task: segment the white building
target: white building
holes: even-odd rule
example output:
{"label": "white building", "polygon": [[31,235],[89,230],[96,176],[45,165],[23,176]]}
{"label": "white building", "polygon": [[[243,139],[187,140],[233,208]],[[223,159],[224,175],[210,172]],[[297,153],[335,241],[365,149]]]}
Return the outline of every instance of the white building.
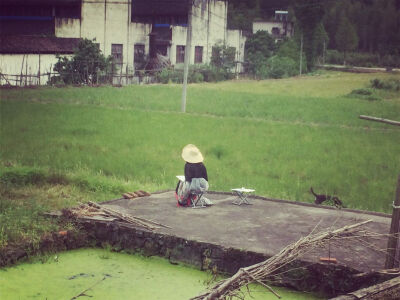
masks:
{"label": "white building", "polygon": [[[70,55],[81,38],[95,39],[104,55],[111,55],[118,67],[118,75],[124,75],[126,79],[131,78],[137,69],[143,68],[143,56],[156,57],[157,53],[168,57],[172,65],[183,63],[189,10],[186,0],[27,0],[2,0],[0,7],[0,83],[4,84],[19,79],[20,83],[33,84],[39,83],[35,75],[51,72],[56,60],[55,54]],[[194,0],[192,8],[192,42],[190,63],[209,63],[211,59],[212,47],[217,44],[225,44],[236,49],[236,62],[243,62],[245,38],[240,30],[227,30],[227,0]],[[39,84],[45,84],[47,80],[43,77]],[[236,70],[241,72],[241,63]],[[20,74],[24,75],[22,82]]]}
{"label": "white building", "polygon": [[281,40],[285,38],[289,38],[293,36],[294,32],[294,28],[293,23],[289,21],[288,15],[288,11],[275,11],[275,18],[272,20],[264,20],[254,21],[252,25],[252,30],[253,34],[259,31],[266,31],[271,34],[275,41]]}

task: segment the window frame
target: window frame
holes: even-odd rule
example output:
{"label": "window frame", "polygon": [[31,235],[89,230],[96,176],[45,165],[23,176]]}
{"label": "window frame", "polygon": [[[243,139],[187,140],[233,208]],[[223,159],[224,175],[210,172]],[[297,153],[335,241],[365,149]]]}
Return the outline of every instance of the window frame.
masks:
{"label": "window frame", "polygon": [[[113,59],[113,64],[118,65],[122,65],[123,63],[123,44],[111,44],[111,55]],[[114,51],[117,50],[119,51]]]}
{"label": "window frame", "polygon": [[184,45],[177,45],[176,48],[176,63],[184,63],[185,55],[185,50],[186,50]]}
{"label": "window frame", "polygon": [[197,64],[202,64],[203,62],[203,46],[195,46],[195,50],[194,63]]}

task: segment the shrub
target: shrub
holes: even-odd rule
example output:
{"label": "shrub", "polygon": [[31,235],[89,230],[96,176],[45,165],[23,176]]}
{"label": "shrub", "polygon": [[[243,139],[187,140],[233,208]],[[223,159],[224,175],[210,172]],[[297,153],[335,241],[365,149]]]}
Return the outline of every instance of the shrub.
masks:
{"label": "shrub", "polygon": [[353,66],[368,67],[380,66],[379,60],[379,56],[375,54],[367,53],[354,53],[354,52],[348,54],[347,59],[348,64]]}
{"label": "shrub", "polygon": [[381,63],[381,65],[384,67],[400,68],[400,56],[392,55],[386,55],[382,58]]}
{"label": "shrub", "polygon": [[377,101],[382,99],[382,98],[376,95],[369,95],[371,96],[367,96],[363,99],[370,101]]}
{"label": "shrub", "polygon": [[396,79],[390,79],[386,81],[385,80],[384,88],[389,90],[396,91],[400,91],[400,80]]}
{"label": "shrub", "polygon": [[361,89],[356,89],[351,92],[351,94],[362,95],[372,95],[372,91],[368,89],[364,88],[359,88]]}
{"label": "shrub", "polygon": [[339,51],[335,50],[327,50],[326,53],[326,63],[333,64],[342,64],[343,60],[343,56]]}
{"label": "shrub", "polygon": [[247,65],[247,70],[249,73],[254,75],[258,78],[266,78],[267,74],[265,68],[268,58],[271,57],[276,49],[276,45],[274,40],[268,32],[264,31],[258,31],[246,40],[245,49],[245,61]]}
{"label": "shrub", "polygon": [[292,59],[288,57],[284,57],[274,56],[267,60],[268,72],[268,77],[273,78],[280,78],[293,76],[298,74],[297,63]]}
{"label": "shrub", "polygon": [[162,71],[157,74],[157,78],[159,82],[166,84],[170,82],[177,83],[182,83],[183,81],[183,70],[177,70],[170,68],[163,68]]}
{"label": "shrub", "polygon": [[[58,82],[61,81],[66,84],[89,84],[98,83],[98,79],[104,72],[109,71],[112,67],[112,59],[110,56],[106,58],[101,52],[98,44],[93,41],[86,39],[84,39],[79,42],[78,48],[76,49],[72,58],[57,56],[58,60],[54,67],[54,71],[58,72],[59,74],[58,78],[53,79]],[[50,80],[50,85],[53,80]]]}
{"label": "shrub", "polygon": [[373,88],[378,89],[382,89],[396,91],[400,91],[400,80],[392,78],[390,79],[385,80],[381,80],[377,78],[370,80],[370,86]]}
{"label": "shrub", "polygon": [[381,97],[377,96],[374,92],[374,91],[368,88],[359,88],[361,89],[356,89],[351,92],[348,96],[348,97],[353,98],[357,98],[370,101],[374,101],[381,100]]}
{"label": "shrub", "polygon": [[224,69],[228,70],[234,67],[235,65],[235,53],[236,51],[234,47],[228,47],[224,44],[217,44],[212,47],[211,65],[215,66],[215,67]]}
{"label": "shrub", "polygon": [[383,87],[383,83],[380,79],[376,78],[374,80],[373,78],[370,82],[371,87],[373,88],[382,89]]}
{"label": "shrub", "polygon": [[230,75],[234,76],[227,70],[222,68],[218,68],[214,66],[210,65],[205,65],[204,67],[203,65],[199,71],[203,76],[205,82],[216,82],[225,80],[233,78]]}
{"label": "shrub", "polygon": [[[214,82],[232,79],[234,78],[234,74],[225,69],[209,65],[199,65],[195,66],[190,66],[188,76],[188,83],[197,83],[205,81],[208,82]],[[170,82],[175,83],[183,83],[183,70],[181,69],[166,68],[157,74],[157,80],[160,82],[165,84]]]}
{"label": "shrub", "polygon": [[[300,46],[296,43],[294,39],[290,39],[288,40],[283,42],[280,46],[276,54],[277,56],[291,58],[296,64],[298,67],[300,64],[300,58],[299,54],[300,50]],[[305,72],[307,69],[307,61],[305,56],[303,52],[302,59],[302,68]]]}
{"label": "shrub", "polygon": [[[400,67],[400,57],[393,55],[386,55],[381,58],[378,54],[368,53],[363,53],[353,52],[347,54],[346,59],[346,63],[351,66],[368,67],[391,67],[393,68]],[[343,55],[339,51],[335,50],[327,50],[326,55],[326,63],[333,64],[342,64],[343,60]]]}
{"label": "shrub", "polygon": [[188,77],[188,81],[192,83],[199,83],[204,81],[204,77],[202,73],[201,72],[197,70],[194,70],[190,72]]}
{"label": "shrub", "polygon": [[263,79],[268,77],[267,65],[268,59],[268,58],[260,52],[255,52],[257,53],[252,53],[247,55],[247,61],[246,59],[247,65],[247,71],[258,79]]}

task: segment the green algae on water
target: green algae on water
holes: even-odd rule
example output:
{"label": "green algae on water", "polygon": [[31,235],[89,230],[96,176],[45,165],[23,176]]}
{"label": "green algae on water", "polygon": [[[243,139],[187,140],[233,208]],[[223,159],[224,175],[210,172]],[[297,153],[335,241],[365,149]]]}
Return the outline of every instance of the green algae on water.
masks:
{"label": "green algae on water", "polygon": [[[64,299],[72,299],[84,291],[84,295],[75,299],[111,300],[120,299],[153,300],[157,299],[168,300],[188,299],[197,295],[207,288],[207,282],[211,280],[211,275],[190,267],[170,264],[168,260],[157,257],[146,258],[142,256],[111,252],[104,249],[81,249],[51,255],[47,261],[43,262],[26,263],[0,270],[0,300],[27,299],[55,300]],[[246,299],[277,299],[273,294],[260,286],[250,286],[251,297],[247,295]],[[285,299],[318,299],[312,295],[279,288],[274,289]]]}

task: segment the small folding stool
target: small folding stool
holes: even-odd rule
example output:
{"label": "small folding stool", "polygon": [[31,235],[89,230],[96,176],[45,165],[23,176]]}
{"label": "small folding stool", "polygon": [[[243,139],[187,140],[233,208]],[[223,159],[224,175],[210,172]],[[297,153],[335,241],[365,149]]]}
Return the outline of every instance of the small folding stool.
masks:
{"label": "small folding stool", "polygon": [[192,200],[192,208],[206,208],[205,202],[202,198],[204,192],[198,191],[199,192],[193,191],[189,193],[191,194]]}
{"label": "small folding stool", "polygon": [[242,204],[244,204],[251,205],[251,204],[247,198],[248,198],[249,194],[255,191],[254,189],[248,189],[243,187],[241,188],[237,188],[231,189],[238,197],[239,198],[234,201],[231,203],[239,206]]}

